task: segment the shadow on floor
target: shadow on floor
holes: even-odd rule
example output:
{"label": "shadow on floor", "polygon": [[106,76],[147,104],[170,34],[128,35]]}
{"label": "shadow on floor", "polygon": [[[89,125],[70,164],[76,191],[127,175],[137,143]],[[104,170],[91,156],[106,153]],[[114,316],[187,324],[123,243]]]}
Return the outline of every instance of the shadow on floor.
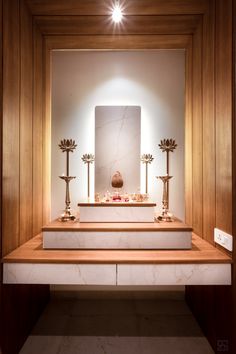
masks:
{"label": "shadow on floor", "polygon": [[163,298],[153,299],[70,299],[57,297],[52,299],[27,340],[20,354],[42,354],[56,353],[63,354],[74,354],[78,353],[85,354],[134,354],[149,354],[166,353],[170,354],[185,353],[209,354],[213,352],[187,305],[183,299],[167,299]]}

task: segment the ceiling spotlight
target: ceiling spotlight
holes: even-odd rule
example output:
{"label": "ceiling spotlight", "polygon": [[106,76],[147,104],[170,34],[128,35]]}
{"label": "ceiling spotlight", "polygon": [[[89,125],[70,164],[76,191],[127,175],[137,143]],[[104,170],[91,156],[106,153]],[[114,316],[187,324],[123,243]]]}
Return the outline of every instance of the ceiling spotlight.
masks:
{"label": "ceiling spotlight", "polygon": [[122,22],[121,21],[123,16],[122,11],[122,10],[119,4],[116,4],[113,9],[112,12],[112,20],[116,23]]}

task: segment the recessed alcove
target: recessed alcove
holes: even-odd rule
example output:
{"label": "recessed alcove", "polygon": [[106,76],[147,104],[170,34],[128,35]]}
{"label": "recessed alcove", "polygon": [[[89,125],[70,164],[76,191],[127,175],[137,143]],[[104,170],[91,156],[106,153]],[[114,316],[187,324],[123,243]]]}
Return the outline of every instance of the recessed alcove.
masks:
{"label": "recessed alcove", "polygon": [[[51,220],[57,218],[64,207],[65,190],[64,182],[57,177],[65,171],[65,158],[58,147],[59,141],[63,138],[73,138],[78,145],[71,157],[70,169],[73,176],[78,177],[70,183],[72,209],[76,212],[78,202],[86,201],[87,195],[87,169],[80,157],[86,153],[94,153],[96,162],[90,168],[91,179],[90,184],[91,196],[94,196],[95,184],[99,182],[99,178],[94,173],[94,167],[99,168],[100,164],[107,164],[105,150],[103,154],[103,161],[99,163],[99,151],[95,147],[95,117],[101,107],[106,107],[109,112],[102,115],[116,117],[118,107],[139,107],[141,120],[139,152],[132,156],[133,151],[127,148],[125,168],[131,171],[121,170],[125,182],[124,191],[128,193],[134,193],[140,190],[144,193],[145,189],[145,167],[139,159],[142,153],[151,153],[155,159],[149,167],[149,193],[151,201],[157,203],[156,211],[161,212],[162,188],[162,182],[155,177],[166,174],[166,157],[159,147],[160,140],[166,138],[174,138],[177,144],[177,149],[170,155],[170,174],[174,176],[170,182],[170,208],[172,213],[181,220],[185,220],[185,157],[185,49],[162,49],[158,50],[87,51],[65,50],[52,51],[51,69],[52,73],[51,92],[52,99],[51,132]],[[116,150],[119,144],[112,141],[109,147],[105,145],[104,149]],[[140,172],[134,170],[135,166],[131,164],[132,160],[139,164]],[[103,193],[113,188],[107,184],[106,190],[96,190]],[[111,131],[105,132],[110,135],[115,134]],[[141,179],[136,176],[140,173]]]}

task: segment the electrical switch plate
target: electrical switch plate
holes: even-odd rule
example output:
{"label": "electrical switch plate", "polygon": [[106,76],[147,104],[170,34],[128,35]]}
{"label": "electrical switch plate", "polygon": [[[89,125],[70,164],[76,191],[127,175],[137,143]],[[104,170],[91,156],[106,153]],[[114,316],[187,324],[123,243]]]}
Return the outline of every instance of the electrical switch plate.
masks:
{"label": "electrical switch plate", "polygon": [[233,239],[232,235],[230,235],[223,231],[219,229],[215,228],[214,231],[214,241],[218,244],[230,251],[234,250],[233,249]]}

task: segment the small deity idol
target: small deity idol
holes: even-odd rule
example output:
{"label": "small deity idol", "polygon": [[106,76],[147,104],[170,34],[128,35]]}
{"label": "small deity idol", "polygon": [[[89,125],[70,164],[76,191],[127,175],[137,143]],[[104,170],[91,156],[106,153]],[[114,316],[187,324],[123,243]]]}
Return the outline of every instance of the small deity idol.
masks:
{"label": "small deity idol", "polygon": [[113,175],[111,183],[113,188],[122,188],[123,186],[123,179],[121,173],[119,171],[115,171],[117,172]]}

